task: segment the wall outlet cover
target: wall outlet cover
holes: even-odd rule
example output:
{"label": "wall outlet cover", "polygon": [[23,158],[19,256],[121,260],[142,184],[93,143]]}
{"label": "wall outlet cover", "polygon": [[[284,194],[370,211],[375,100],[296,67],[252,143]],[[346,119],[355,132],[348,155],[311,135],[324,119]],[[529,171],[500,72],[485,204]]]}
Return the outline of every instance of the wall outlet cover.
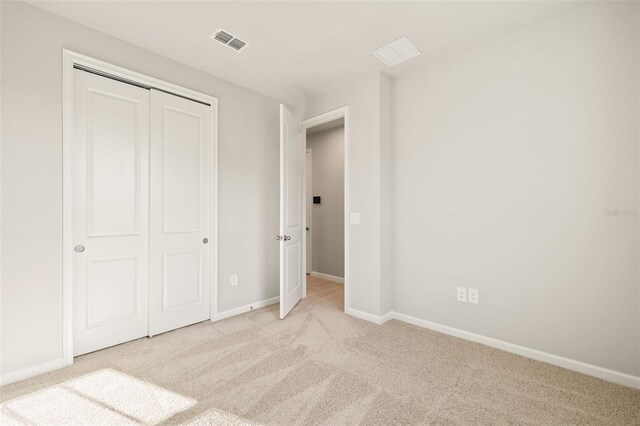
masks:
{"label": "wall outlet cover", "polygon": [[457,301],[466,303],[467,301],[467,289],[462,287],[458,287],[457,290]]}
{"label": "wall outlet cover", "polygon": [[355,225],[356,224],[360,224],[360,213],[354,212],[356,213],[350,213],[350,223]]}
{"label": "wall outlet cover", "polygon": [[468,301],[469,303],[478,304],[479,302],[479,294],[478,289],[474,289],[470,288],[468,290]]}
{"label": "wall outlet cover", "polygon": [[238,285],[238,274],[232,274],[230,277],[230,284],[231,286],[235,286]]}

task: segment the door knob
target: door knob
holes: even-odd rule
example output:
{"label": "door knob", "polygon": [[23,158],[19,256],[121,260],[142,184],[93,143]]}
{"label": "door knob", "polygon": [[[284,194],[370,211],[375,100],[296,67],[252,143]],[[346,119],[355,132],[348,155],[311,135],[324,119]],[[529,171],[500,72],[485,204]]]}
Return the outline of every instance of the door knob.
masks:
{"label": "door knob", "polygon": [[306,227],[306,231],[309,231],[311,229],[308,227]]}
{"label": "door knob", "polygon": [[279,241],[283,239],[282,238],[279,234],[277,237],[276,235],[276,239]]}
{"label": "door knob", "polygon": [[77,245],[74,247],[74,251],[78,253],[82,253],[85,249],[86,248],[82,245]]}
{"label": "door knob", "polygon": [[207,239],[209,238],[204,238],[203,241],[204,244],[207,244],[209,240]]}
{"label": "door knob", "polygon": [[285,241],[291,240],[291,236],[289,236],[285,235],[284,238]]}

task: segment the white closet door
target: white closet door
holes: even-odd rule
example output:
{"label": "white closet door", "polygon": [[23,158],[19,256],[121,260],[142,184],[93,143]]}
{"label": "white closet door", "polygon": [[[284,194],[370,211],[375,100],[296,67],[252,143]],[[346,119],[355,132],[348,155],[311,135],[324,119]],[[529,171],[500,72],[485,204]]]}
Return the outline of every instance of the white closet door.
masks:
{"label": "white closet door", "polygon": [[148,332],[148,216],[149,94],[147,90],[74,69],[74,130],[72,174],[73,182],[72,232],[75,249],[73,256],[74,308],[74,355],[79,355],[145,336]]}
{"label": "white closet door", "polygon": [[280,319],[284,318],[302,298],[304,278],[302,243],[303,211],[303,195],[305,150],[302,129],[289,109],[281,103],[280,110],[280,152],[281,156],[280,171],[280,191],[281,195],[280,216],[280,227],[281,237],[280,252]]}
{"label": "white closet door", "polygon": [[151,205],[149,252],[150,298],[150,336],[170,330],[209,319],[211,262],[211,220],[211,175],[212,171],[211,150],[211,107],[159,91],[151,90],[150,207]]}

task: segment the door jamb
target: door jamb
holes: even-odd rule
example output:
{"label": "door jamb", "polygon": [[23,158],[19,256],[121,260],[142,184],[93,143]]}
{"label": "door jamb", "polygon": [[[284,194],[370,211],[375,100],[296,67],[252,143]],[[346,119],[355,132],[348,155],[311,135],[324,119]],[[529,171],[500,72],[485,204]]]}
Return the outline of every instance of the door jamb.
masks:
{"label": "door jamb", "polygon": [[[305,275],[308,269],[312,271],[313,236],[312,234],[313,228],[312,212],[307,212],[305,209],[305,221],[307,217],[309,219],[308,223],[305,223],[305,236],[310,241],[309,244],[308,251],[305,245]],[[310,170],[305,170],[305,179],[307,180],[305,183],[305,187],[307,190],[310,186],[312,189],[312,165]],[[312,203],[310,203],[310,194],[306,194],[305,204],[306,202],[306,208],[312,207]],[[312,164],[312,157],[313,159],[312,149],[306,149],[305,153],[309,156]],[[305,168],[307,163],[307,159],[305,156]],[[311,268],[309,268],[308,262],[311,262]],[[306,231],[307,226],[310,231]],[[305,149],[306,147],[306,141],[305,143]],[[305,294],[306,297],[306,291]]]}
{"label": "door jamb", "polygon": [[123,78],[154,87],[207,103],[211,104],[211,141],[212,145],[211,154],[212,167],[211,174],[211,241],[212,245],[211,256],[210,293],[210,320],[215,321],[218,311],[218,196],[218,98],[173,84],[66,49],[62,49],[62,98],[63,120],[63,222],[62,267],[63,301],[62,311],[63,315],[63,338],[62,357],[64,366],[73,364],[73,252],[72,227],[72,183],[71,168],[74,125],[74,64],[81,65]]}
{"label": "door jamb", "polygon": [[[344,118],[344,152],[343,156],[344,166],[344,250],[345,254],[344,277],[344,313],[349,312],[350,264],[350,237],[349,214],[350,210],[349,197],[349,161],[348,161],[350,125],[349,114],[349,106],[347,105],[304,120],[301,123],[303,131],[303,143],[306,150],[306,141],[307,129],[340,118]],[[304,276],[303,297],[306,297],[307,289],[306,262],[306,248],[307,240],[305,231],[303,238],[303,252],[305,253],[303,267],[305,272]],[[307,205],[306,201],[307,197],[306,184],[306,157],[304,163],[305,170],[303,175],[305,176],[304,189],[304,195],[305,203],[303,203],[304,210],[303,215],[306,228],[306,209]]]}

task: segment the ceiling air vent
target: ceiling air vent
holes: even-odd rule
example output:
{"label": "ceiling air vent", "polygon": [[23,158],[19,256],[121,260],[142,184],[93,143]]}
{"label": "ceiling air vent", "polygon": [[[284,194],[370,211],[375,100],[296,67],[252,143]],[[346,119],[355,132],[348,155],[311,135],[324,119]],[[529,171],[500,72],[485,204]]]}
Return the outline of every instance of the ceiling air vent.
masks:
{"label": "ceiling air vent", "polygon": [[238,38],[231,34],[227,31],[222,29],[218,29],[211,37],[212,39],[217,41],[233,49],[233,50],[240,51],[247,47],[248,43]]}
{"label": "ceiling air vent", "polygon": [[233,36],[224,31],[220,30],[214,35],[214,39],[219,41],[225,44],[229,43],[233,38]]}
{"label": "ceiling air vent", "polygon": [[246,43],[243,41],[237,38],[233,38],[228,44],[228,46],[233,48],[239,51],[240,50],[245,46],[246,46]]}
{"label": "ceiling air vent", "polygon": [[390,67],[420,55],[421,53],[411,42],[409,39],[404,36],[374,51],[373,54],[386,65]]}

